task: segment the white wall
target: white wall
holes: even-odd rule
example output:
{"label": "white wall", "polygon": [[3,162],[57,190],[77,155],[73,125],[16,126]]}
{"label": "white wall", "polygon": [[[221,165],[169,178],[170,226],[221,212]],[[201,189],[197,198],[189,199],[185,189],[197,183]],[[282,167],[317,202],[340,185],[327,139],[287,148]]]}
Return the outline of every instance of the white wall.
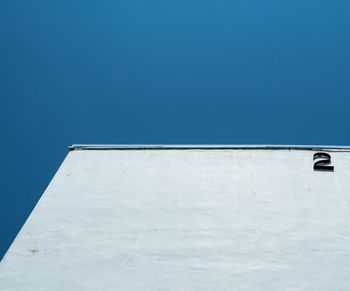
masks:
{"label": "white wall", "polygon": [[209,150],[180,150],[79,150],[71,151],[8,252],[0,264],[0,290],[38,291],[87,290],[153,290],[350,290],[350,152],[342,150],[331,153],[335,172],[313,172],[313,150]]}

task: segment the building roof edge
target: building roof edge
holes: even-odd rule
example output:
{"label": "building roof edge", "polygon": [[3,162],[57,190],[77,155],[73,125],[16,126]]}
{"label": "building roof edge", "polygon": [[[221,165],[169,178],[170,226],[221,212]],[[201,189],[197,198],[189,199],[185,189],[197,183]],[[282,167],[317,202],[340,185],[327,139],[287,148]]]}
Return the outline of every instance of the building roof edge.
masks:
{"label": "building roof edge", "polygon": [[292,150],[329,151],[339,151],[350,152],[350,146],[335,146],[313,145],[242,145],[220,144],[109,144],[102,145],[94,144],[73,144],[68,147],[69,151],[84,150],[191,150],[195,149],[206,150]]}

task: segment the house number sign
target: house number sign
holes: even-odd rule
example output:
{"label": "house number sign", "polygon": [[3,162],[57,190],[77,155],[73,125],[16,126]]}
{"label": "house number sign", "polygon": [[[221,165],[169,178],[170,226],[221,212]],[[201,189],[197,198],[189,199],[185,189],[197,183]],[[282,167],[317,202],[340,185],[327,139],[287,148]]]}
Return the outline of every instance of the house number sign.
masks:
{"label": "house number sign", "polygon": [[313,158],[314,162],[314,166],[313,167],[314,171],[322,171],[333,172],[334,170],[334,166],[331,165],[331,158],[330,154],[323,152],[318,152],[314,154]]}

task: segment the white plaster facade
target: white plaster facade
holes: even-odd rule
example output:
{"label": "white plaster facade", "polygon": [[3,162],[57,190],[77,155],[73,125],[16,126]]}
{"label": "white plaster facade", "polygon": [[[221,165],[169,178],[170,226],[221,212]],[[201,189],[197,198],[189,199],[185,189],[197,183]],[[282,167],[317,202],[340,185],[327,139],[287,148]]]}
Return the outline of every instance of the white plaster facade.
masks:
{"label": "white plaster facade", "polygon": [[[0,264],[0,290],[13,291],[62,291],[66,290],[97,291],[121,290],[126,291],[209,290],[350,290],[350,149],[333,147],[219,147],[153,147],[75,147],[70,152]],[[317,172],[313,170],[313,153],[321,150],[331,154],[335,172]]]}

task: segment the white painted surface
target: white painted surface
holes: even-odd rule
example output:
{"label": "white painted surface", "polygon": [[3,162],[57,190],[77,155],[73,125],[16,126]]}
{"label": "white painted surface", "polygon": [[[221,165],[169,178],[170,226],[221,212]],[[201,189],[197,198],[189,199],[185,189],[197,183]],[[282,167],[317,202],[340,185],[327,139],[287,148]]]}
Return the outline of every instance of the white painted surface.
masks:
{"label": "white painted surface", "polygon": [[178,150],[146,150],[72,151],[68,156],[14,242],[0,265],[0,290],[22,291],[103,290],[152,291],[165,290],[350,290],[350,153],[341,150],[332,154],[335,173],[313,171],[312,151],[294,150]]}

